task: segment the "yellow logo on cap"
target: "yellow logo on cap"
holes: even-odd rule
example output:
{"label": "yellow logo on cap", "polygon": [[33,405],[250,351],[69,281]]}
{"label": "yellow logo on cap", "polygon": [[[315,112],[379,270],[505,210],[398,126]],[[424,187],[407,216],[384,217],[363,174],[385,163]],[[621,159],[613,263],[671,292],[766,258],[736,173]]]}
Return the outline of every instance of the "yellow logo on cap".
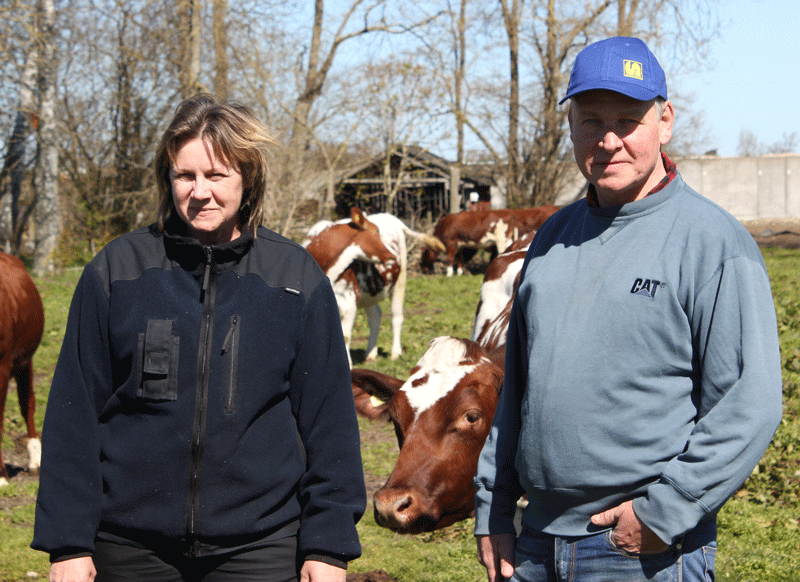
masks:
{"label": "yellow logo on cap", "polygon": [[625,77],[635,78],[636,79],[643,80],[643,71],[642,64],[638,62],[630,60],[623,60],[623,73]]}

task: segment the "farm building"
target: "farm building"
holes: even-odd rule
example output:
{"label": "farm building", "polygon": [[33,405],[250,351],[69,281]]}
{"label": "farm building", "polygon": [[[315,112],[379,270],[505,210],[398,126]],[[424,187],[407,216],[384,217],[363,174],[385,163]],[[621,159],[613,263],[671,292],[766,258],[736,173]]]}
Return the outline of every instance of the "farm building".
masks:
{"label": "farm building", "polygon": [[[459,171],[456,165],[417,146],[400,146],[388,155],[374,156],[335,173],[331,184],[337,215],[347,215],[351,206],[357,206],[370,213],[386,212],[413,221],[421,219],[434,220],[446,213],[459,211],[472,207],[497,207],[505,204],[496,202],[499,196],[495,177],[490,166],[465,166]],[[326,185],[319,182],[330,180],[330,176],[320,178],[315,187],[309,189],[318,195],[326,189]]]}

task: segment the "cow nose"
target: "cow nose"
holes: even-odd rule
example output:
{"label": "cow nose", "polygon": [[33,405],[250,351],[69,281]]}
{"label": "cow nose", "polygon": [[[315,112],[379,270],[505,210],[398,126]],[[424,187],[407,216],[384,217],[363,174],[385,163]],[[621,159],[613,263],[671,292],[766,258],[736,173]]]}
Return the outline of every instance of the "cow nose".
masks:
{"label": "cow nose", "polygon": [[416,519],[420,517],[421,511],[417,496],[410,491],[393,489],[383,489],[376,492],[374,496],[374,512],[376,523],[382,527],[401,532],[408,531],[413,525]]}

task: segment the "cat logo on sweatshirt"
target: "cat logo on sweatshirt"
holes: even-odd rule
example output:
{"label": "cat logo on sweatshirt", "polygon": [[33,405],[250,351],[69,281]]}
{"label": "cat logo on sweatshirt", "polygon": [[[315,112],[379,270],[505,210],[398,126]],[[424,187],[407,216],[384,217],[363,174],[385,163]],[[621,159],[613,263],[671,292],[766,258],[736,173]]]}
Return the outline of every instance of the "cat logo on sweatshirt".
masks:
{"label": "cat logo on sweatshirt", "polygon": [[651,299],[654,299],[657,289],[665,286],[665,284],[655,279],[645,279],[637,278],[634,283],[630,291],[631,294],[646,296]]}

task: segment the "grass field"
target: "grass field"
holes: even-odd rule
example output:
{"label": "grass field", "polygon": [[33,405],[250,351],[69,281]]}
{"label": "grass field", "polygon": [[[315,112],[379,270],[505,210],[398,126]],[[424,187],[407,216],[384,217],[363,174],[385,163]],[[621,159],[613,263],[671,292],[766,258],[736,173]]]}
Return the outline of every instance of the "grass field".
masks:
{"label": "grass field", "polygon": [[[796,582],[800,577],[800,346],[800,250],[764,249],[773,287],[782,351],[784,398],[784,417],[776,436],[758,467],[736,496],[726,504],[719,517],[718,580],[736,582]],[[350,566],[351,573],[382,569],[401,582],[480,582],[486,578],[476,559],[471,519],[431,534],[402,536],[376,526],[369,507],[359,529],[365,554]],[[432,338],[441,335],[470,336],[481,277],[410,277],[406,299],[406,320],[403,332],[404,355],[394,362],[388,359],[391,331],[387,317],[381,331],[379,346],[384,350],[378,360],[366,366],[404,379]],[[19,581],[47,577],[47,557],[30,549],[37,479],[20,470],[12,479],[10,485],[0,489],[0,581]],[[37,424],[41,427],[49,384],[64,331],[68,305],[80,272],[70,270],[61,275],[36,280],[46,308],[46,328],[35,362],[37,373]],[[388,476],[398,450],[390,424],[360,421],[365,477],[369,488],[379,486]],[[14,397],[8,401],[4,422],[3,452],[9,465],[24,466],[25,457],[19,447],[25,430]],[[368,331],[364,317],[358,315],[352,347],[355,366],[361,366]]]}

